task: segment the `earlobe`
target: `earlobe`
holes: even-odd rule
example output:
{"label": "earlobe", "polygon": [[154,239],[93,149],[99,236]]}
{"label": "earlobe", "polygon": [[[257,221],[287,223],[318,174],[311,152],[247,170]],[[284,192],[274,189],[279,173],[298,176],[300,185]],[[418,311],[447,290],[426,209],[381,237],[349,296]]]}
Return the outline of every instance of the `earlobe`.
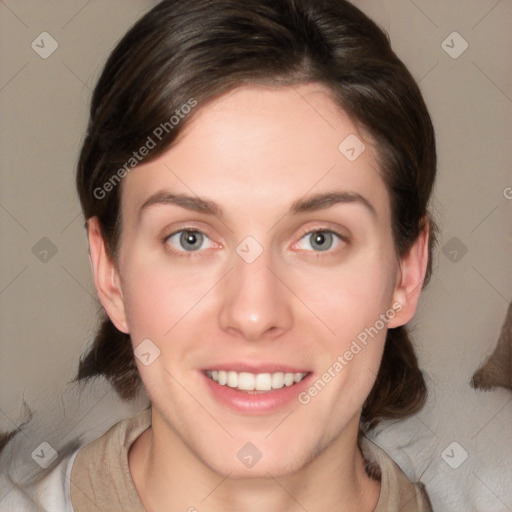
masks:
{"label": "earlobe", "polygon": [[89,252],[94,281],[98,296],[107,314],[118,330],[125,333],[129,333],[125,312],[124,300],[118,277],[118,271],[115,264],[110,256],[105,243],[97,217],[93,217],[87,221],[87,230],[89,245]]}
{"label": "earlobe", "polygon": [[409,251],[399,260],[399,268],[393,296],[393,304],[400,303],[401,309],[397,307],[397,315],[389,322],[388,327],[392,328],[404,325],[411,319],[416,311],[422,289],[428,262],[429,252],[429,225],[428,218],[425,217],[423,227],[417,239]]}

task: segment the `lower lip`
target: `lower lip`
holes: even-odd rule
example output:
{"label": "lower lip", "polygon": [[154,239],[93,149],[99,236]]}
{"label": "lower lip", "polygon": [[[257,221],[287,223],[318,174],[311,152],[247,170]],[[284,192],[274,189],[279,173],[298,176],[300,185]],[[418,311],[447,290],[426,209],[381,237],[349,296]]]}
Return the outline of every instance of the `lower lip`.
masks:
{"label": "lower lip", "polygon": [[262,393],[251,393],[243,391],[239,391],[235,388],[219,384],[201,372],[211,393],[216,401],[225,406],[239,413],[256,414],[260,414],[272,412],[281,408],[294,401],[298,401],[297,396],[306,389],[313,373],[309,373],[302,381],[291,386],[283,386],[283,388]]}

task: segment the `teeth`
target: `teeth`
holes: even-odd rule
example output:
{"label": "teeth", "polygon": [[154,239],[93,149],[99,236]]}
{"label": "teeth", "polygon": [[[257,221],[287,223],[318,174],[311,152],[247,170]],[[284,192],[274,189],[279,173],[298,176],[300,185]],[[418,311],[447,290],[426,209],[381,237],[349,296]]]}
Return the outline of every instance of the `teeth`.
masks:
{"label": "teeth", "polygon": [[279,389],[283,387],[284,385],[284,373],[274,373],[272,376],[272,388],[275,389]]}
{"label": "teeth", "polygon": [[230,371],[227,374],[227,384],[228,386],[233,388],[237,387],[238,383],[238,377],[236,372]]}
{"label": "teeth", "polygon": [[286,373],[284,377],[284,385],[288,387],[295,383],[295,374],[290,373]]}
{"label": "teeth", "polygon": [[230,387],[245,391],[267,391],[280,389],[284,386],[288,387],[301,381],[308,373],[282,373],[284,372],[252,374],[248,372],[222,371],[212,371],[208,370],[205,374],[220,385],[226,385]]}
{"label": "teeth", "polygon": [[[263,373],[265,374],[257,374],[254,378],[254,388],[255,390],[264,391],[268,391],[272,389],[272,378],[271,374],[267,373]],[[240,388],[240,383],[239,386]]]}

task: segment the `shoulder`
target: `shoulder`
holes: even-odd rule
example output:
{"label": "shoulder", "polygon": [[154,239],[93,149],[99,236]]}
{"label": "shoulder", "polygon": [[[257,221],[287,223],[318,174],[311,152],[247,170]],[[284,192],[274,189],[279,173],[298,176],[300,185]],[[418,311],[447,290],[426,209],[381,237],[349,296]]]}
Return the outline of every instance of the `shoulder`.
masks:
{"label": "shoulder", "polygon": [[361,437],[361,448],[371,472],[381,480],[381,494],[375,512],[385,512],[391,510],[399,510],[402,512],[432,512],[432,508],[424,487],[421,482],[412,483],[400,468],[386,452],[376,444],[365,437]]}
{"label": "shoulder", "polygon": [[[3,455],[0,474],[0,511],[17,512],[76,512],[89,511],[95,502],[101,502],[103,507],[93,507],[94,510],[138,510],[139,501],[129,473],[127,456],[130,445],[151,423],[151,410],[147,409],[141,413],[118,422],[100,436],[85,445],[76,440],[67,444],[59,453],[59,461],[44,469],[34,472],[32,459],[28,463],[26,457],[19,457],[19,451],[25,452],[26,446],[22,443]],[[117,503],[112,503],[112,496],[116,496],[116,490],[120,497],[122,505],[129,505],[117,507]]]}
{"label": "shoulder", "polygon": [[143,510],[132,479],[128,464],[128,452],[131,445],[145,430],[151,426],[151,407],[147,409],[137,415],[118,422],[99,438],[80,449],[73,465],[71,476],[71,500],[74,512],[88,511],[93,504],[99,509],[118,510],[128,509],[134,511]]}

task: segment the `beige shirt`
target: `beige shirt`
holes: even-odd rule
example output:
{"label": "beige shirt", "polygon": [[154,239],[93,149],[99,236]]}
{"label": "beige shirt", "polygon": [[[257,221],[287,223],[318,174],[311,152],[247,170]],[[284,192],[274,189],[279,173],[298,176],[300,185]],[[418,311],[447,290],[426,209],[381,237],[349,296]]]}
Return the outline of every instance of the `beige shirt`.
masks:
{"label": "beige shirt", "polygon": [[[100,510],[104,512],[145,512],[138,495],[130,473],[128,462],[128,450],[137,437],[151,426],[151,407],[137,415],[119,422],[99,438],[79,450],[72,467],[70,488],[71,500],[74,512],[85,512]],[[381,492],[374,512],[432,512],[428,498],[421,483],[412,484],[394,461],[380,447],[363,437],[362,448],[366,460],[380,472]]]}

